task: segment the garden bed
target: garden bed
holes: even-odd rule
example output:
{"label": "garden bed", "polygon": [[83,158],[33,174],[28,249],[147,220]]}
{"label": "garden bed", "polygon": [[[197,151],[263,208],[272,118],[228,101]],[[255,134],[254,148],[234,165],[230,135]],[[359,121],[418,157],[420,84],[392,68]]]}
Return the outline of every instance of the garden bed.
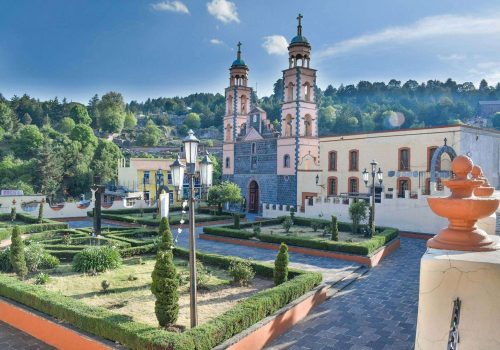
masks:
{"label": "garden bed", "polygon": [[[323,237],[321,231],[331,222],[326,220],[302,218],[294,217],[294,225],[287,234],[281,224],[286,218],[282,218],[267,220],[252,224],[243,224],[237,229],[232,225],[228,226],[208,227],[204,227],[204,233],[199,238],[223,241],[223,239],[216,239],[213,237],[226,237],[235,239],[230,243],[257,246],[264,248],[274,249],[272,245],[258,244],[259,243],[265,243],[276,244],[285,243],[290,246],[295,247],[353,255],[365,257],[369,257],[379,252],[383,247],[388,245],[393,241],[398,239],[398,230],[394,228],[377,227],[378,233],[369,239],[359,234],[354,234],[345,231],[351,231],[351,224],[339,222],[338,225],[340,232],[339,237],[339,241],[334,241],[327,237]],[[330,257],[342,258],[342,255],[335,254]],[[319,226],[315,233],[312,226]],[[258,225],[261,231],[253,229]],[[328,254],[323,254],[320,256],[328,256]],[[243,241],[251,241],[247,244]],[[307,254],[309,251],[301,251]]]}
{"label": "garden bed", "polygon": [[17,213],[14,222],[11,221],[11,216],[9,213],[0,214],[0,240],[8,239],[11,235],[13,227],[18,226],[21,234],[28,234],[40,232],[49,230],[64,229],[69,227],[66,223],[62,223],[47,219],[43,219],[41,223],[40,223],[38,218],[25,214],[21,213]]}
{"label": "garden bed", "polygon": [[[226,311],[203,324],[181,333],[174,333],[140,321],[136,321],[128,315],[109,310],[103,307],[90,305],[83,300],[75,299],[47,289],[46,287],[33,285],[4,274],[0,274],[0,295],[62,320],[86,332],[120,343],[130,349],[147,349],[198,350],[211,349],[270,315],[289,303],[310,291],[321,282],[321,274],[312,272],[307,272],[291,269],[289,275],[290,280],[278,286],[260,291],[235,303]],[[227,270],[234,258],[212,254],[197,253],[197,258],[207,266],[214,266],[215,284],[226,285],[224,275],[217,275],[219,270]],[[254,262],[251,265],[258,278],[267,281],[273,276],[273,266]],[[188,251],[177,247],[173,252],[178,259],[187,259]],[[117,273],[117,281],[122,280],[127,273]],[[95,278],[99,282],[106,273]],[[81,288],[95,288],[90,285]],[[149,274],[144,271],[144,279]],[[109,294],[113,293],[111,284]],[[215,290],[221,287],[215,285]],[[139,283],[145,282],[138,279]],[[80,299],[85,297],[80,295]]]}

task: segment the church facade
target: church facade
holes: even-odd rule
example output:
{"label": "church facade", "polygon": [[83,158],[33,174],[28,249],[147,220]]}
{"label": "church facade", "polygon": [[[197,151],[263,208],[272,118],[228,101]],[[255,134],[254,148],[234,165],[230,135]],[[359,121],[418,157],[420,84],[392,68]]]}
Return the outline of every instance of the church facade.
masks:
{"label": "church facade", "polygon": [[241,57],[241,43],[238,44],[237,58],[230,67],[229,86],[225,89],[226,109],[224,121],[223,168],[223,178],[235,183],[240,187],[245,200],[246,210],[250,212],[262,212],[261,203],[277,203],[294,206],[302,201],[303,192],[298,193],[298,183],[307,193],[308,183],[315,188],[314,179],[319,169],[319,147],[317,111],[314,93],[316,81],[316,70],[310,67],[311,55],[311,46],[302,33],[301,15],[299,15],[296,36],[292,39],[288,48],[289,54],[289,65],[283,72],[283,93],[281,106],[280,131],[274,129],[264,110],[256,106],[250,106],[252,88],[248,86],[248,77],[249,69]]}

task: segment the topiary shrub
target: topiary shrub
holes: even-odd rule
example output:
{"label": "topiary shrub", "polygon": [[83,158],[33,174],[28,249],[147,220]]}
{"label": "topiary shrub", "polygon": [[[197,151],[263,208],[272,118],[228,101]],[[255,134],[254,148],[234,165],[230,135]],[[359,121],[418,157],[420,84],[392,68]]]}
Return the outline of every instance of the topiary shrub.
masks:
{"label": "topiary shrub", "polygon": [[38,223],[43,223],[43,213],[45,200],[43,198],[41,202],[39,205],[38,219]]}
{"label": "topiary shrub", "polygon": [[14,271],[19,277],[23,278],[27,275],[28,271],[24,251],[24,243],[21,236],[18,225],[13,228],[11,240],[10,257],[10,261],[12,265]]}
{"label": "topiary shrub", "polygon": [[44,258],[45,254],[47,254],[43,247],[40,243],[32,243],[25,248],[25,258],[27,267],[29,272],[36,272],[41,264]]}
{"label": "topiary shrub", "polygon": [[233,215],[234,221],[234,225],[233,223],[234,229],[240,229],[240,215],[237,213]]}
{"label": "topiary shrub", "polygon": [[275,285],[282,284],[288,280],[288,261],[289,263],[288,249],[287,244],[281,243],[279,251],[275,260],[274,270],[273,275]]}
{"label": "topiary shrub", "polygon": [[336,241],[340,240],[339,239],[339,235],[337,218],[336,216],[332,216],[331,229],[331,240]]}
{"label": "topiary shrub", "polygon": [[291,217],[287,217],[283,220],[282,225],[282,226],[286,233],[289,233],[290,230],[293,225],[293,219],[292,221]]}
{"label": "topiary shrub", "polygon": [[101,272],[121,266],[122,262],[121,256],[118,250],[109,246],[97,246],[95,247],[88,247],[77,253],[75,255],[73,259],[73,269],[78,272]]}
{"label": "topiary shrub", "polygon": [[254,278],[255,274],[254,270],[252,268],[252,262],[249,260],[239,260],[233,259],[230,264],[228,270],[229,275],[233,278],[233,282],[242,286],[248,285],[250,281]]}
{"label": "topiary shrub", "polygon": [[161,219],[159,233],[161,237],[158,247],[155,266],[152,275],[151,291],[156,296],[155,307],[155,314],[161,327],[165,327],[174,324],[177,320],[179,312],[179,297],[178,292],[179,280],[175,265],[173,261],[173,239],[167,217]]}
{"label": "topiary shrub", "polygon": [[13,223],[16,219],[17,215],[16,211],[16,207],[12,206],[14,207],[11,208],[10,219]]}

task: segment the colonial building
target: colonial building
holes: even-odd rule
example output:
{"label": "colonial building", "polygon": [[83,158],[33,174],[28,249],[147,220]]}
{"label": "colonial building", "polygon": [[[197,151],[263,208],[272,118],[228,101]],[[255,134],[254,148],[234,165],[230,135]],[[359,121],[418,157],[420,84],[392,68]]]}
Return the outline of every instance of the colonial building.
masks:
{"label": "colonial building", "polygon": [[319,142],[317,130],[317,109],[314,96],[314,87],[316,83],[316,70],[311,68],[311,47],[306,37],[302,35],[301,14],[298,18],[297,33],[289,45],[289,65],[283,72],[284,93],[281,111],[281,133],[274,130],[264,111],[257,106],[250,107],[252,90],[248,85],[248,67],[241,57],[241,43],[238,44],[237,57],[230,68],[229,87],[225,89],[226,103],[226,113],[224,120],[223,177],[239,185],[246,200],[246,209],[251,212],[259,212],[261,202],[293,205],[297,203],[297,184],[300,178],[306,176],[308,171],[318,166],[319,156]]}
{"label": "colonial building", "polygon": [[394,130],[346,135],[318,137],[317,107],[315,101],[316,71],[311,64],[311,45],[302,34],[301,15],[299,15],[296,36],[290,41],[288,66],[283,72],[283,92],[281,108],[280,132],[273,129],[273,125],[267,118],[266,112],[257,106],[250,106],[252,90],[248,85],[249,68],[242,58],[241,43],[238,43],[237,57],[229,69],[229,86],[225,89],[226,103],[226,114],[224,118],[223,177],[239,186],[245,199],[245,210],[252,212],[262,212],[262,204],[299,207],[302,211],[314,198],[339,197],[367,197],[371,188],[365,185],[361,175],[365,168],[370,169],[370,162],[375,159],[384,174],[384,181],[375,188],[377,194],[386,198],[415,197],[443,189],[439,179],[451,177],[450,166],[452,158],[459,154],[469,154],[481,165],[492,186],[499,187],[499,162],[500,132],[462,125],[402,130]]}

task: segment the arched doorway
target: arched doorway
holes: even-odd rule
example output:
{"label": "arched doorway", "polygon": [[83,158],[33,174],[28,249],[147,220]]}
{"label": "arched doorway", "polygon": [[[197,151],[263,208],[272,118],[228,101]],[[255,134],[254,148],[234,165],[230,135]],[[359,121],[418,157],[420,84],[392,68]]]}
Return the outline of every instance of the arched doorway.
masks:
{"label": "arched doorway", "polygon": [[258,183],[254,180],[250,182],[249,187],[248,211],[252,213],[258,213],[259,209],[259,188]]}

